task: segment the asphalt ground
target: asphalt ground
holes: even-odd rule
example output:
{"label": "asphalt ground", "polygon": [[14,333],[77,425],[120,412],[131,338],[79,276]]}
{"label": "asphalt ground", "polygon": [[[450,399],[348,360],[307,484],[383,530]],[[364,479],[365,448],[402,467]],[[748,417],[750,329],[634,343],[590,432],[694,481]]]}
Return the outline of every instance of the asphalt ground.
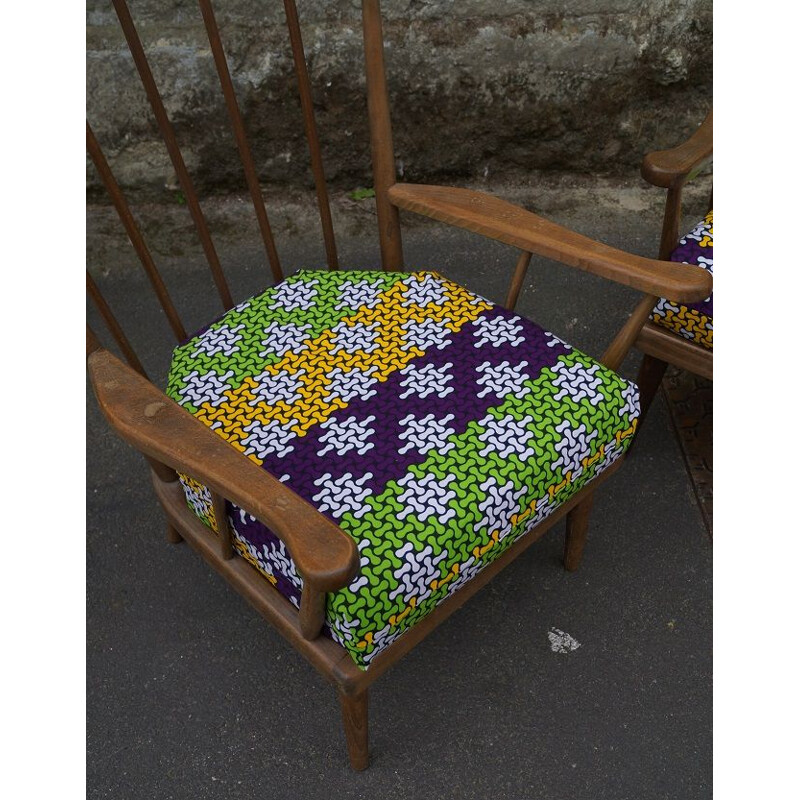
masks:
{"label": "asphalt ground", "polygon": [[[334,690],[189,547],[166,544],[164,519],[153,496],[144,459],[110,432],[91,395],[87,405],[87,789],[89,798],[544,798],[692,799],[711,797],[712,553],[706,523],[662,392],[656,399],[629,461],[597,494],[584,562],[574,575],[562,569],[563,521],[513,563],[373,686],[370,693],[371,766],[361,774],[349,768]],[[517,309],[588,353],[599,355],[636,301],[634,292],[566,268],[535,259]],[[515,258],[513,251],[469,233],[427,223],[413,225],[405,234],[406,264],[438,271],[501,303]],[[128,267],[130,248],[120,236],[118,251],[105,240],[102,264],[89,264],[103,275],[103,287],[154,378],[163,385],[169,359],[169,330],[140,273]],[[630,251],[651,255],[657,247],[659,213],[638,203],[600,201],[579,191],[550,217]],[[191,330],[219,314],[204,266],[195,254],[165,250],[166,276]],[[230,234],[221,253],[239,300],[270,284],[257,240]],[[340,240],[341,263],[348,268],[375,268],[379,259],[375,232],[367,227]],[[321,264],[320,244],[299,232],[281,242],[286,271]],[[580,647],[555,653],[548,633],[567,632]],[[102,229],[106,210],[89,213],[90,255],[93,231]],[[638,356],[631,355],[622,370],[634,379]],[[686,211],[702,214],[699,198]]]}

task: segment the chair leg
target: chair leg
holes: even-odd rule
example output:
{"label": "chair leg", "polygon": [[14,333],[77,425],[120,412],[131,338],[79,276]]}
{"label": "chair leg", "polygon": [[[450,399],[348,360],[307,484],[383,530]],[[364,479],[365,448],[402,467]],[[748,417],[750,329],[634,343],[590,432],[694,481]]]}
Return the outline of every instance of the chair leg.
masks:
{"label": "chair leg", "polygon": [[368,693],[366,689],[360,694],[351,696],[338,692],[351,767],[358,771],[366,769],[369,763],[368,744]]}
{"label": "chair leg", "polygon": [[566,535],[564,555],[564,566],[567,571],[576,571],[580,564],[587,536],[590,513],[593,504],[594,494],[591,493],[577,505],[568,512],[566,519]]}
{"label": "chair leg", "polygon": [[177,544],[183,541],[183,537],[181,535],[174,526],[168,523],[167,525],[166,536],[168,542],[175,544]]}
{"label": "chair leg", "polygon": [[636,382],[639,387],[641,412],[638,425],[639,430],[664,376],[668,363],[646,353],[642,360]]}

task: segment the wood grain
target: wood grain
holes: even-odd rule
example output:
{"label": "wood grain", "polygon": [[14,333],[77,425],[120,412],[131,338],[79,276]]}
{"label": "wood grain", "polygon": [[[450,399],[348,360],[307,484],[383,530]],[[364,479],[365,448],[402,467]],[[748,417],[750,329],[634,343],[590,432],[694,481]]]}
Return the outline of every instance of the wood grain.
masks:
{"label": "wood grain", "polygon": [[111,425],[122,438],[146,455],[180,472],[188,474],[261,520],[285,543],[303,578],[321,591],[335,590],[348,584],[358,575],[359,563],[358,552],[354,541],[336,525],[274,477],[250,460],[109,352],[101,349],[88,356],[89,373],[101,410]]}
{"label": "wood grain", "polygon": [[713,381],[713,352],[670,331],[649,321],[642,329],[635,343],[636,349],[708,379]]}
{"label": "wood grain", "polygon": [[485,236],[637,289],[651,295],[666,296],[685,302],[699,301],[707,297],[711,290],[711,278],[705,270],[697,266],[658,261],[630,254],[581,235],[508,202],[484,193],[468,189],[412,184],[396,184],[389,189],[389,198],[396,206]]}
{"label": "wood grain", "polygon": [[382,265],[385,270],[399,270],[403,268],[403,254],[398,210],[389,199],[388,191],[396,182],[395,161],[388,93],[384,64],[383,35],[379,0],[362,0],[362,14],[368,109],[374,185]]}
{"label": "wood grain", "polygon": [[368,747],[368,693],[365,689],[362,693],[352,696],[339,693],[339,698],[348,752],[352,768],[359,771],[366,769],[369,764]]}
{"label": "wood grain", "polygon": [[641,169],[642,177],[653,185],[665,188],[671,188],[684,182],[690,174],[699,168],[713,156],[713,112],[711,110],[701,125],[689,139],[677,147],[668,150],[651,152],[645,156]]}

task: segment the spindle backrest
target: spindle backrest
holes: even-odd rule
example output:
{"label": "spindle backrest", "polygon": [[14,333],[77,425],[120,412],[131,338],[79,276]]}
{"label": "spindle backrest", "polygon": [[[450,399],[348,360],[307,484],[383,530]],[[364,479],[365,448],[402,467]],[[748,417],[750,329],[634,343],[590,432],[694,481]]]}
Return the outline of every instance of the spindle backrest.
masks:
{"label": "spindle backrest", "polygon": [[[112,0],[123,33],[174,169],[224,309],[231,309],[234,301],[193,182],[185,163],[177,138],[149,64],[146,52],[126,0]],[[260,185],[258,169],[254,160],[223,47],[222,38],[211,0],[198,0],[233,134],[236,143],[272,277],[275,282],[282,280],[283,272]],[[328,269],[338,269],[338,257],[320,144],[313,108],[311,85],[304,53],[298,11],[294,0],[284,0],[288,39],[292,53],[316,193]],[[187,332],[128,203],[87,120],[87,150],[112,201],[139,258],[177,340],[186,339]],[[143,375],[144,369],[130,342],[94,280],[87,270],[87,291],[128,363]],[[379,15],[378,3],[367,0],[365,6],[374,6]]]}
{"label": "spindle backrest", "polygon": [[[384,56],[380,0],[362,0],[363,35],[372,162],[382,268],[389,270],[403,269],[403,255],[399,219],[399,208],[422,214],[502,241],[520,249],[505,305],[514,308],[533,253],[551,258],[637,288],[646,295],[601,360],[614,369],[621,363],[659,294],[690,300],[701,296],[706,276],[692,275],[677,265],[647,261],[592,241],[498,199],[467,190],[397,184]],[[125,0],[112,0],[128,45],[182,189],[224,308],[232,308],[233,300],[194,187],[147,60],[146,53]],[[258,172],[247,138],[211,0],[198,0],[200,9],[272,276],[277,283],[284,277],[259,182]],[[309,78],[295,0],[284,0],[285,14],[317,197],[328,267],[338,269],[338,259]],[[185,329],[127,203],[87,121],[87,147],[179,342],[187,336]],[[89,275],[89,292],[130,365],[141,372],[141,364],[104,299]]]}

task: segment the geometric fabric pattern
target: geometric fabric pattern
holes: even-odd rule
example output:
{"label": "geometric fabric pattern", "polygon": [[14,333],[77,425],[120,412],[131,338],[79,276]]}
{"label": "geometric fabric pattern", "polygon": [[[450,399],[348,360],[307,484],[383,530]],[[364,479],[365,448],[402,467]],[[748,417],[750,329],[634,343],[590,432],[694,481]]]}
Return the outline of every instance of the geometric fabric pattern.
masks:
{"label": "geometric fabric pattern", "polygon": [[[710,350],[713,349],[713,294],[701,302],[685,305],[661,298],[655,307],[651,317],[654,322],[685,338],[693,341]],[[704,220],[688,234],[682,238],[670,257],[670,261],[699,265],[713,275],[713,211],[709,211]]]}
{"label": "geometric fabric pattern", "polygon": [[[637,387],[521,316],[508,311],[431,272],[302,271],[236,307],[175,349],[166,393],[231,444],[320,510],[356,541],[360,554],[361,571],[349,586],[327,595],[326,632],[347,650],[357,665],[365,670],[375,656],[467,582],[623,454],[631,442],[640,410]],[[226,510],[237,550],[293,604],[298,605],[304,583],[283,543],[255,518],[228,502]],[[208,490],[189,476],[180,476],[188,504],[209,527],[217,528]]]}

